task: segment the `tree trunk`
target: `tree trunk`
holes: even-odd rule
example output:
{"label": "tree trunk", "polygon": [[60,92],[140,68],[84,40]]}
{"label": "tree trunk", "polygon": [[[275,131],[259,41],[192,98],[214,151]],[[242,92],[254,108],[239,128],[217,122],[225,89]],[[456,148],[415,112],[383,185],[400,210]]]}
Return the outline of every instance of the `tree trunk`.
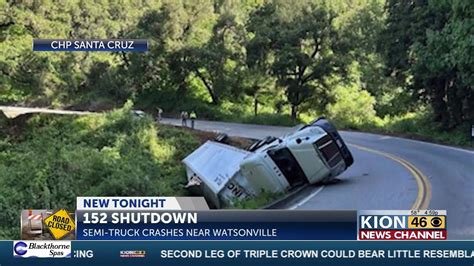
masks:
{"label": "tree trunk", "polygon": [[121,55],[122,59],[125,64],[127,68],[130,67],[130,63],[128,58],[127,57],[126,53],[123,51],[122,50]]}
{"label": "tree trunk", "polygon": [[460,96],[465,96],[463,95],[459,95],[461,91],[461,89],[454,85],[454,81],[450,80],[448,80],[445,85],[447,97],[448,112],[449,110],[450,115],[449,128],[454,127],[462,123],[463,114],[463,110],[462,99]]}
{"label": "tree trunk", "polygon": [[218,98],[215,94],[212,87],[198,69],[195,69],[195,71],[197,75],[201,80],[204,84],[209,93],[213,104],[217,105],[219,103],[219,99]]}
{"label": "tree trunk", "polygon": [[206,86],[211,97],[212,104],[217,105],[219,103],[219,99],[218,98],[215,94],[211,87]]}
{"label": "tree trunk", "polygon": [[179,84],[178,87],[177,92],[175,96],[176,101],[178,102],[182,100],[183,99],[183,95],[186,95],[187,93],[187,87],[185,83],[184,84],[184,80],[183,83]]}
{"label": "tree trunk", "polygon": [[467,96],[465,97],[464,104],[465,107],[463,113],[464,111],[465,120],[471,122],[469,123],[474,124],[474,90],[468,90],[468,88],[466,88],[467,90]]}
{"label": "tree trunk", "polygon": [[256,95],[254,98],[254,116],[257,116],[258,114],[258,102],[259,104],[258,99]]}
{"label": "tree trunk", "polygon": [[448,128],[449,120],[449,115],[447,107],[447,104],[445,100],[446,94],[445,82],[442,80],[438,79],[433,82],[433,94],[432,105],[434,113],[434,121],[438,122],[440,123],[442,128],[446,129]]}
{"label": "tree trunk", "polygon": [[292,104],[291,105],[291,118],[293,122],[295,122],[297,118],[297,107],[299,106]]}

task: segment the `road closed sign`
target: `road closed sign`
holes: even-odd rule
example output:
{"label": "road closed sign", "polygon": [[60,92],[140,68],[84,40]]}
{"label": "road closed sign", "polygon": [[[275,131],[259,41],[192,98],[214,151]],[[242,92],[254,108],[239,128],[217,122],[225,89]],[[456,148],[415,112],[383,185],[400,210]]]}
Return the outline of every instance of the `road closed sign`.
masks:
{"label": "road closed sign", "polygon": [[66,210],[62,209],[61,209],[45,219],[45,224],[55,239],[61,239],[65,236],[71,232],[75,230],[75,223],[73,219]]}

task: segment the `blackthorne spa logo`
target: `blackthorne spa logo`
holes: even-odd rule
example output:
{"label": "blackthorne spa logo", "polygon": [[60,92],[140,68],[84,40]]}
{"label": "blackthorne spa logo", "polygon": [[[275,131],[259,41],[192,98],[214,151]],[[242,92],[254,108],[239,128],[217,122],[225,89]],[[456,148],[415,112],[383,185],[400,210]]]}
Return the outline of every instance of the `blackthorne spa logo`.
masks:
{"label": "blackthorne spa logo", "polygon": [[13,241],[13,256],[23,258],[29,257],[46,258],[71,258],[71,241]]}
{"label": "blackthorne spa logo", "polygon": [[27,244],[25,242],[21,241],[20,241],[15,244],[13,249],[14,251],[14,255],[21,256],[25,255],[26,254],[28,249],[27,248]]}

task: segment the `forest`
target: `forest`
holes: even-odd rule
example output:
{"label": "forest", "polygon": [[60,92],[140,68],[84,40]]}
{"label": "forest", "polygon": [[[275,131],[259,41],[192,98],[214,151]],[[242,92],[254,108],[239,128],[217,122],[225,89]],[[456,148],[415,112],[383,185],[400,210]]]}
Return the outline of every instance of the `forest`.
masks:
{"label": "forest", "polygon": [[[309,120],[322,115],[330,118],[342,128],[405,134],[458,145],[468,144],[468,131],[474,118],[474,16],[474,2],[457,0],[328,0],[276,1],[254,0],[226,0],[98,1],[77,0],[65,2],[60,1],[1,1],[0,28],[0,104],[87,110],[107,110],[122,106],[128,100],[134,101],[135,108],[152,111],[160,106],[169,117],[183,110],[195,110],[200,118],[255,123],[288,125]],[[150,41],[150,49],[147,53],[33,52],[31,47],[33,38],[97,39],[102,38],[144,38]]]}

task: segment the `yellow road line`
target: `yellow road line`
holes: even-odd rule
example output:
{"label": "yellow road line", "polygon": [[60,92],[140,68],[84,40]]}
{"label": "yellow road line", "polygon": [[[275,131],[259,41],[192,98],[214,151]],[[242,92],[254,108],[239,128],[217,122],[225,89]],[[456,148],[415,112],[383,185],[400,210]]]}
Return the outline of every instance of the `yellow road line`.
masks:
{"label": "yellow road line", "polygon": [[428,178],[417,168],[411,163],[403,159],[392,154],[376,150],[362,146],[354,144],[349,144],[349,145],[361,150],[377,154],[385,157],[397,162],[406,168],[414,177],[417,183],[418,189],[418,194],[416,199],[414,203],[411,208],[414,209],[428,209],[432,194],[431,193],[431,184]]}

